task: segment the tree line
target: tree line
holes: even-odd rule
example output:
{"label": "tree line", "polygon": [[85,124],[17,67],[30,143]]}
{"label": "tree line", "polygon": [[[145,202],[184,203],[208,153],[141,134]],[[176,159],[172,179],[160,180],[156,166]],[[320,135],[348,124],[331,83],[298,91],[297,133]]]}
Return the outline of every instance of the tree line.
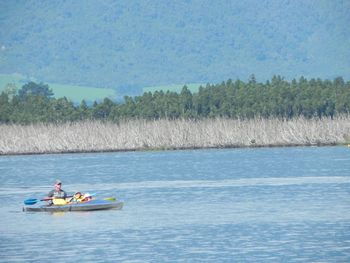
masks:
{"label": "tree line", "polygon": [[258,83],[253,74],[246,83],[240,80],[234,81],[230,79],[219,84],[207,84],[205,87],[201,86],[197,92],[191,92],[185,85],[180,92],[164,91],[147,92],[140,96],[131,97],[126,95],[123,102],[116,102],[106,98],[102,101],[89,105],[83,100],[78,106],[65,97],[61,98],[54,98],[54,94],[47,84],[30,82],[23,85],[18,91],[13,88],[9,87],[0,94],[0,123],[13,123],[26,124],[42,122],[47,123],[73,122],[87,120],[98,120],[116,122],[127,119],[198,119],[219,117],[237,119],[249,119],[258,117],[265,118],[284,118],[289,119],[301,116],[308,118],[319,117],[333,117],[339,114],[350,114],[350,81],[345,82],[342,77],[338,77],[333,80],[309,79],[302,77],[297,80],[287,81],[279,76],[275,76],[270,80],[263,83]]}

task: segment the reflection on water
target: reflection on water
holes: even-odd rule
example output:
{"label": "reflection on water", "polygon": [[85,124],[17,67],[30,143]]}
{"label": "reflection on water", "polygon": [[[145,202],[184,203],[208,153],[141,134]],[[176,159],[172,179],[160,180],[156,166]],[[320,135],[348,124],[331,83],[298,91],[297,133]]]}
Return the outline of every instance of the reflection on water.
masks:
{"label": "reflection on water", "polygon": [[60,217],[64,216],[68,213],[62,212],[49,212],[49,214],[53,215],[51,216]]}
{"label": "reflection on water", "polygon": [[[77,259],[92,262],[305,262],[350,262],[350,166],[348,149],[340,147],[324,147],[320,148],[286,148],[243,150],[243,149],[163,152],[18,156],[0,158],[0,199],[2,223],[0,227],[0,262],[69,262]],[[98,198],[115,197],[126,202],[122,210],[85,212],[25,213],[21,211],[24,198],[42,198],[50,189],[55,178],[61,178],[65,191],[72,193],[77,190],[94,192]]]}

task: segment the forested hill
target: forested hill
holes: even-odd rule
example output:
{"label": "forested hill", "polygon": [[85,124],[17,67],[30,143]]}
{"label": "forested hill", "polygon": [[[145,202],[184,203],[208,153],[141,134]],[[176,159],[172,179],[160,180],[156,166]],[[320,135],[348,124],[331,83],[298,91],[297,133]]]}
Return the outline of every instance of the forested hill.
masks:
{"label": "forested hill", "polygon": [[246,80],[254,72],[258,80],[265,81],[275,74],[283,76],[290,80],[303,75],[308,78],[317,77],[332,79],[342,75],[346,81],[350,79],[350,1],[340,1],[318,0],[298,1],[283,0],[277,1],[262,0],[240,1],[225,0],[213,1],[181,0],[177,1],[149,0],[139,1],[89,0],[85,1],[3,0],[0,4],[0,73],[8,74],[17,73],[45,82],[113,88],[124,94],[133,89],[138,90],[142,87],[173,84],[196,83],[215,83],[228,78],[238,78]]}
{"label": "forested hill", "polygon": [[293,80],[289,82],[278,76],[274,76],[271,80],[264,83],[257,82],[253,74],[247,82],[229,80],[220,84],[200,87],[198,93],[193,93],[184,86],[181,93],[157,91],[153,93],[149,92],[145,93],[141,96],[131,97],[126,96],[123,103],[116,103],[107,98],[101,103],[95,102],[90,108],[83,100],[78,107],[65,98],[55,99],[48,85],[30,82],[26,84],[17,92],[9,90],[0,94],[0,123],[17,123],[24,124],[42,122],[56,123],[89,120],[97,120],[117,122],[129,119],[176,119],[180,118],[197,119],[222,117],[227,118],[240,118],[247,119],[259,117],[266,118],[284,118],[288,119],[301,116],[308,118],[316,117],[321,118],[350,113],[350,82],[346,82],[340,77],[330,80],[313,79],[309,80],[303,77],[298,80]]}

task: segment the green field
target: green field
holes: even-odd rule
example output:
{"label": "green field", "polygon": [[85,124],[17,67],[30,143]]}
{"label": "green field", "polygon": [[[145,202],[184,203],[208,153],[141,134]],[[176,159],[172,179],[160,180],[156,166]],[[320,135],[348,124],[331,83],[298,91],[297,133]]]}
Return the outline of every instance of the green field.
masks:
{"label": "green field", "polygon": [[[117,95],[116,91],[112,89],[73,85],[68,85],[53,83],[46,83],[44,84],[48,84],[54,93],[54,98],[59,98],[66,97],[74,102],[78,103],[83,100],[88,101],[97,101],[102,100],[107,97],[113,100],[116,99]],[[0,74],[0,92],[4,90],[8,84],[14,84],[18,90],[25,84],[29,82],[29,81],[40,82],[35,79],[29,78],[19,74]],[[192,93],[197,92],[200,86],[206,87],[206,84],[200,83],[189,83],[191,84],[178,84],[158,86],[152,86],[143,88],[143,92],[153,92],[162,90],[163,92],[169,91],[176,92],[180,93],[184,85],[186,85]]]}
{"label": "green field", "polygon": [[[112,89],[102,88],[89,87],[85,86],[69,85],[58,84],[54,83],[47,83],[54,93],[55,98],[67,97],[69,99],[75,102],[81,102],[82,100],[89,101],[101,100],[107,97],[112,99],[116,99],[116,91]],[[29,79],[19,74],[0,74],[0,92],[5,89],[6,85],[10,83],[15,85],[19,89],[25,84],[30,81],[39,82],[33,79]]]}
{"label": "green field", "polygon": [[167,91],[171,91],[180,93],[184,85],[186,85],[191,92],[197,92],[200,86],[206,87],[206,84],[200,83],[189,83],[191,84],[175,84],[171,85],[157,86],[147,87],[143,88],[143,92],[152,92],[159,91],[161,90],[165,92]]}

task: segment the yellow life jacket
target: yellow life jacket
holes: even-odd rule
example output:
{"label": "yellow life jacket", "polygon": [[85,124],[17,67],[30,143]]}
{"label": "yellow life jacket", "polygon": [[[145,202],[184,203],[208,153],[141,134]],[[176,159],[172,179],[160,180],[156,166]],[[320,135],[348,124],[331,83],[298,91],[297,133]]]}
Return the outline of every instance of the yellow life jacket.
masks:
{"label": "yellow life jacket", "polygon": [[74,203],[81,202],[83,199],[84,198],[83,195],[80,195],[80,197],[77,197],[75,194],[69,201],[69,202]]}
{"label": "yellow life jacket", "polygon": [[60,198],[55,198],[53,199],[52,200],[53,204],[56,205],[66,205],[67,203],[68,202],[64,199]]}

